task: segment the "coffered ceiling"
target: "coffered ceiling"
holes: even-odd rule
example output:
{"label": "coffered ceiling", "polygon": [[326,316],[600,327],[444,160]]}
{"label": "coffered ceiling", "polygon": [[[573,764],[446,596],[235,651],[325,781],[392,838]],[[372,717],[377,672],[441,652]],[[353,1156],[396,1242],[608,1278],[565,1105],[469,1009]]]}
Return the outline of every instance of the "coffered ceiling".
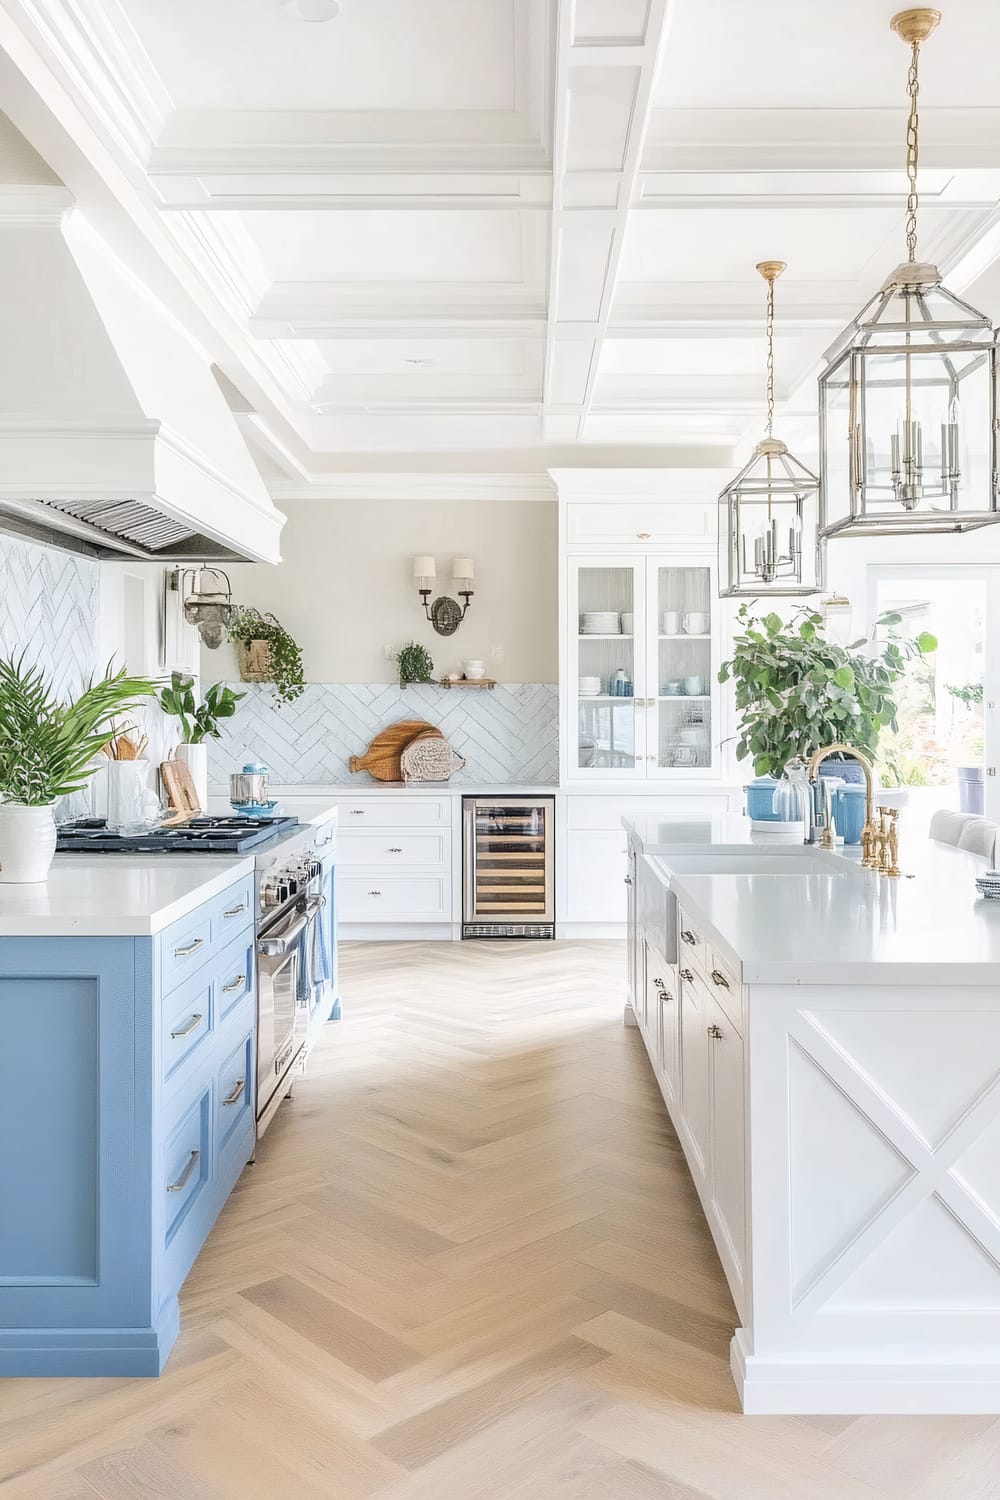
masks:
{"label": "coffered ceiling", "polygon": [[[763,378],[762,284],[752,268],[763,257],[789,261],[778,289],[778,397],[794,436],[811,431],[815,374],[823,351],[903,254],[905,49],[889,30],[893,0],[528,0],[342,0],[333,19],[309,23],[310,0],[1,0],[0,42],[55,115],[86,120],[105,184],[113,161],[134,218],[215,315],[219,362],[252,403],[278,465],[317,474],[396,454],[521,452],[557,445],[732,448],[760,428]],[[996,87],[1000,13],[996,0],[951,0],[922,60],[921,257],[936,260],[955,286],[1000,314],[1000,104]]]}

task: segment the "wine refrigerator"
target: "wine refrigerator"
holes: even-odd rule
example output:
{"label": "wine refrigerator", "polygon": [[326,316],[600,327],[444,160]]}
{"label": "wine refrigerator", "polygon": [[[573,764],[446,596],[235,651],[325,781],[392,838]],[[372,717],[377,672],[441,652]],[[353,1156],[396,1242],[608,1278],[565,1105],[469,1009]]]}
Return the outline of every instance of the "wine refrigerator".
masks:
{"label": "wine refrigerator", "polygon": [[463,797],[463,938],[554,938],[554,875],[553,866],[555,797],[496,797]]}

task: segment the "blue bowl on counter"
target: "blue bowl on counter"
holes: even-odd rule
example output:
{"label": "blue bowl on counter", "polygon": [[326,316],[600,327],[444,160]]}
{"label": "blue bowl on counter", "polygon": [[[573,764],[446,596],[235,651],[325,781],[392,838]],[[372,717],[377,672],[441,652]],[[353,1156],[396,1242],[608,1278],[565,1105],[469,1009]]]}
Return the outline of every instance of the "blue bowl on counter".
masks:
{"label": "blue bowl on counter", "polygon": [[267,817],[271,815],[278,804],[277,799],[259,803],[230,804],[236,814],[249,817]]}
{"label": "blue bowl on counter", "polygon": [[774,809],[774,793],[778,783],[776,778],[769,776],[758,776],[744,788],[746,796],[747,815],[754,821],[779,821]]}

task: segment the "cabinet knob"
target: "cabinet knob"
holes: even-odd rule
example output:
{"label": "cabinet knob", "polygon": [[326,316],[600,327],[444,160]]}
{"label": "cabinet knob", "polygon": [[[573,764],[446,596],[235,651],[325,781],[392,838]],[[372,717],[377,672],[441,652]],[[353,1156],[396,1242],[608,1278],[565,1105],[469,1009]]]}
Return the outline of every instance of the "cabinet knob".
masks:
{"label": "cabinet knob", "polygon": [[721,1028],[717,1024],[713,1024],[708,1027],[708,1035],[714,1040],[718,1040],[723,1039],[724,1034]]}
{"label": "cabinet knob", "polygon": [[636,534],[638,539],[643,541],[651,539],[651,533],[643,531]]}
{"label": "cabinet knob", "polygon": [[632,878],[629,874],[624,877],[624,884],[631,886],[633,883]]}
{"label": "cabinet knob", "polygon": [[714,968],[711,972],[711,977],[714,983],[718,986],[726,988],[730,988],[729,982],[721,972]]}
{"label": "cabinet knob", "polygon": [[654,977],[653,981],[654,987],[661,991],[665,989],[664,981],[658,977]]}
{"label": "cabinet knob", "polygon": [[697,945],[698,940],[696,935],[688,929],[683,929],[681,932],[682,939],[688,944],[693,946]]}
{"label": "cabinet knob", "polygon": [[680,977],[689,983],[693,982],[695,977],[692,970],[688,968],[680,969]]}

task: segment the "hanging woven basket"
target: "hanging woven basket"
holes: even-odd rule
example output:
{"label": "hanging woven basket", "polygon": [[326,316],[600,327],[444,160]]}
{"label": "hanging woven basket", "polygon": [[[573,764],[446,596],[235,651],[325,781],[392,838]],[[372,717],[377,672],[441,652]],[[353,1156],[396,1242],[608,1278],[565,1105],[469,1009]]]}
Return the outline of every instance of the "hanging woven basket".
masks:
{"label": "hanging woven basket", "polygon": [[250,683],[265,683],[273,680],[271,649],[270,642],[263,640],[252,640],[248,642],[238,642],[238,661],[241,680]]}

